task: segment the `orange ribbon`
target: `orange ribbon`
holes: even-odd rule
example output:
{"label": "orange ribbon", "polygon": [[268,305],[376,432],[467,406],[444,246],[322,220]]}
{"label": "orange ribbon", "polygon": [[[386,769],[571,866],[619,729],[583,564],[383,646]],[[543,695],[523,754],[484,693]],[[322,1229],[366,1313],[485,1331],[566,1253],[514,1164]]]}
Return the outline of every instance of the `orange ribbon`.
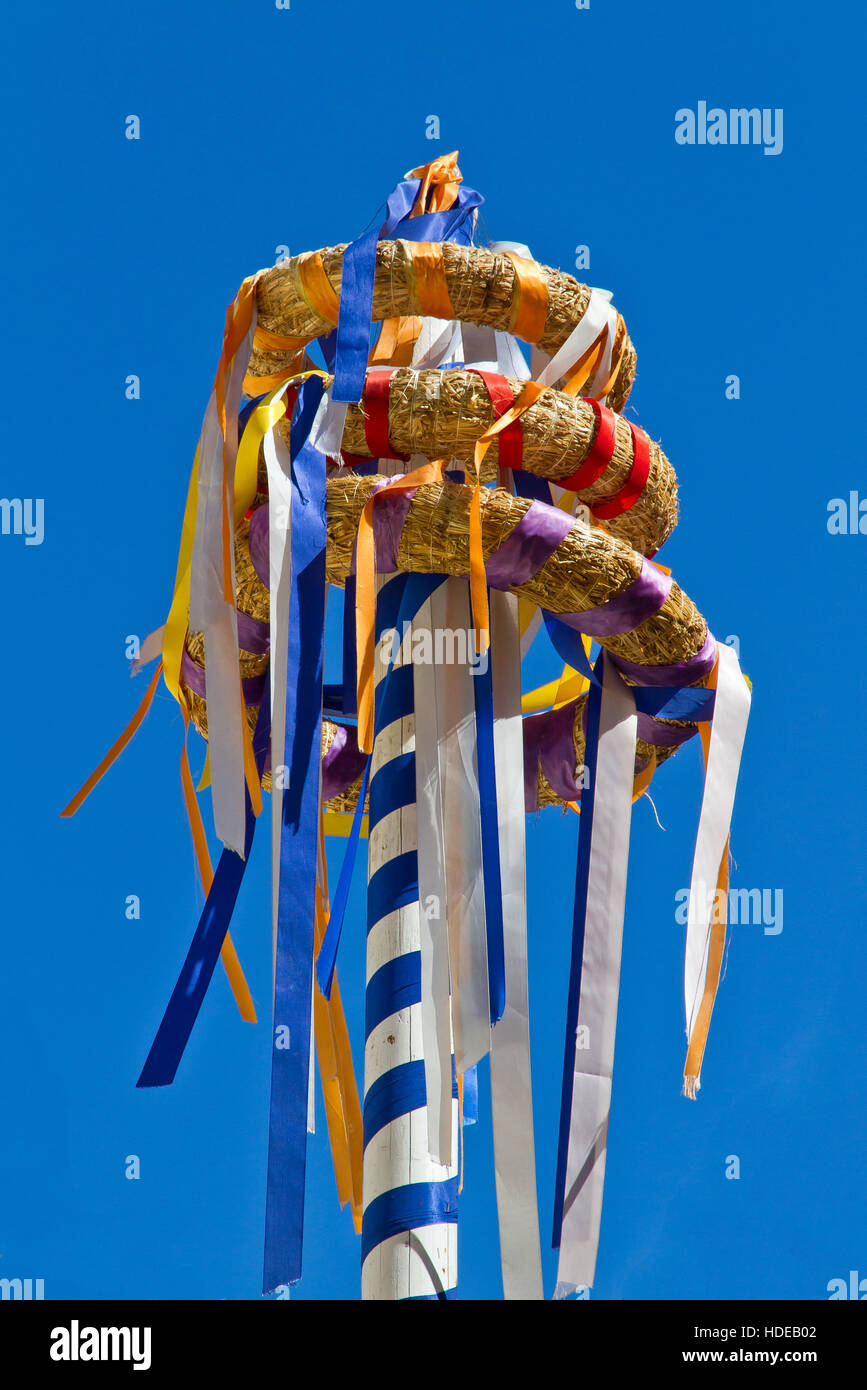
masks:
{"label": "orange ribbon", "polygon": [[489,620],[487,586],[482,541],[481,512],[481,465],[488,448],[500,432],[519,418],[548,388],[537,382],[526,381],[513,405],[476,440],[474,450],[475,483],[470,508],[469,540],[470,562],[470,590],[477,651],[484,654],[489,644]]}
{"label": "orange ribbon", "polygon": [[431,461],[401,478],[387,484],[373,493],[364,507],[358,527],[356,555],[356,623],[358,744],[361,752],[372,753],[374,718],[374,646],[376,591],[375,550],[373,524],[373,509],[379,498],[386,494],[410,491],[424,484],[441,481],[446,460]]}
{"label": "orange ribbon", "polygon": [[458,186],[463,180],[457,164],[458,151],[457,150],[410,171],[408,176],[421,179],[421,186],[410,216],[416,216],[427,213],[447,210],[452,207],[458,196]]}
{"label": "orange ribbon", "polygon": [[[341,1207],[350,1202],[356,1232],[361,1231],[363,1137],[362,1114],[345,1017],[335,974],[330,1000],[326,999],[315,982],[313,1006],[315,1046],[326,1113],[330,1146]],[[318,952],[327,929],[329,910],[323,820],[320,807],[319,850],[321,878],[316,887],[314,948]]]}
{"label": "orange ribbon", "polygon": [[369,359],[371,365],[391,365],[397,367],[407,367],[411,365],[414,346],[421,331],[422,321],[418,316],[396,317],[383,320],[378,338]]}
{"label": "orange ribbon", "polygon": [[[73,816],[128,744],[141,725],[152,703],[162,670],[162,659],[157,665],[139,708],[125,729],[78,792],[60,814],[63,819]],[[185,702],[181,701],[185,732],[181,763],[182,786],[200,875],[205,893],[209,891],[212,879],[212,871],[202,822],[192,785],[187,754],[186,739],[189,717]],[[239,1011],[244,1021],[257,1022],[253,1000],[231,938],[227,933],[221,957]]]}
{"label": "orange ribbon", "polygon": [[410,242],[412,272],[415,278],[419,306],[421,315],[449,320],[454,319],[454,310],[450,300],[446,282],[442,243]]}
{"label": "orange ribbon", "polygon": [[297,261],[300,288],[305,299],[309,306],[317,315],[333,325],[337,325],[339,314],[339,298],[332,286],[325,271],[320,251],[303,254]]}
{"label": "orange ribbon", "polygon": [[546,278],[538,264],[513,252],[504,253],[514,266],[516,282],[509,323],[509,331],[529,343],[537,343],[543,337],[548,308],[548,286]]}
{"label": "orange ribbon", "polygon": [[60,814],[63,819],[73,816],[108,770],[129,743],[145,718],[153,701],[163,664],[160,658],[141,703],[127,726],[80,789]]}

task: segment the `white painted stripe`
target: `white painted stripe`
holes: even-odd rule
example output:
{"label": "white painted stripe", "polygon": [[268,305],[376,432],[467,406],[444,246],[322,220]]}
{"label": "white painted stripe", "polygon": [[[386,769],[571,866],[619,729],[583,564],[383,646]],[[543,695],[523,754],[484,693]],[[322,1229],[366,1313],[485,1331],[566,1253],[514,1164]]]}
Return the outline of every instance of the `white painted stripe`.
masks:
{"label": "white painted stripe", "polygon": [[[391,1188],[387,1175],[392,1162],[399,1162],[404,1173],[403,1182],[408,1184],[442,1182],[454,1177],[454,1166],[441,1165],[429,1159],[426,1110],[423,1106],[395,1118],[386,1125],[371,1139],[366,1151],[368,1173],[363,1190],[363,1204],[365,1208],[373,1201]],[[458,1120],[458,1103],[455,1098],[452,1102],[453,1129],[457,1132]]]}
{"label": "white painted stripe", "polygon": [[438,1293],[435,1277],[441,1288],[453,1288],[457,1281],[457,1225],[442,1223],[411,1232],[389,1237],[370,1252],[362,1267],[362,1300],[395,1300]]}
{"label": "white painted stripe", "polygon": [[395,956],[419,949],[418,904],[414,902],[381,918],[371,929],[367,937],[367,982],[380,967]]}
{"label": "white painted stripe", "polygon": [[417,849],[416,813],[414,802],[408,806],[398,808],[386,814],[369,832],[369,841],[368,852],[373,854],[376,858],[380,858],[380,842],[386,840],[391,843],[399,838],[402,846],[401,854]]}

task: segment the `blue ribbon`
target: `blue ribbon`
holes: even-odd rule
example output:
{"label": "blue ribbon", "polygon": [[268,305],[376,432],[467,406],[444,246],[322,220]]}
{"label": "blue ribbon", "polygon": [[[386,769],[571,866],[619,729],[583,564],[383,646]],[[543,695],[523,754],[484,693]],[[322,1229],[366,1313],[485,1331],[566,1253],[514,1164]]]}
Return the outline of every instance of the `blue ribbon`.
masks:
{"label": "blue ribbon", "polygon": [[[715,702],[715,690],[690,686],[658,687],[630,686],[637,711],[658,718],[699,722],[712,719]],[[563,660],[587,677],[595,685],[601,685],[601,677],[589,662],[584,649],[580,633],[560,621],[553,615],[543,610],[543,620],[554,647]]]}
{"label": "blue ribbon", "polygon": [[485,906],[490,1018],[492,1026],[503,1016],[506,995],[504,933],[494,735],[494,719],[491,662],[494,653],[489,649],[487,662],[483,671],[480,665],[473,674],[481,829],[482,864]]}
{"label": "blue ribbon", "polygon": [[588,698],[587,727],[585,747],[585,764],[588,784],[582,791],[580,824],[573,917],[571,958],[566,1020],[566,1030],[555,1190],[555,1200],[552,1245],[559,1249],[564,1205],[574,1074],[587,899],[601,705],[601,663],[605,656],[601,654],[598,662],[599,678],[591,686]]}
{"label": "blue ribbon", "polygon": [[379,229],[372,229],[347,247],[343,257],[333,396],[338,402],[359,402],[362,396],[370,347],[370,338],[377,243],[382,238],[396,237],[416,241],[451,241],[469,246],[472,235],[471,212],[483,202],[481,195],[464,185],[460,186],[456,203],[448,210],[414,217],[410,215],[421,184],[419,178],[400,182],[387,200],[386,217]]}
{"label": "blue ribbon", "polygon": [[339,946],[358,848],[371,762],[369,757],[366,761],[341,871],[329,916],[328,926],[317,957],[316,974],[320,989],[326,999],[330,999],[332,990],[337,951]]}
{"label": "blue ribbon", "polygon": [[317,859],[325,599],[325,459],[307,441],[322,389],[321,379],[313,378],[302,386],[299,414],[289,434],[292,463],[291,557],[285,737],[290,785],[283,791],[278,909],[263,1291],[267,1293],[279,1284],[296,1282],[301,1274],[304,1196],[306,1161],[315,900]]}
{"label": "blue ribbon", "polygon": [[[245,835],[244,858],[227,848],[222,851],[212,883],[186,958],[155,1038],[137,1083],[138,1088],[162,1086],[172,1083],[209,985],[226,935],[250,854],[256,823],[248,791],[245,787]],[[253,741],[253,750],[260,781],[270,736],[270,688],[266,681]]]}

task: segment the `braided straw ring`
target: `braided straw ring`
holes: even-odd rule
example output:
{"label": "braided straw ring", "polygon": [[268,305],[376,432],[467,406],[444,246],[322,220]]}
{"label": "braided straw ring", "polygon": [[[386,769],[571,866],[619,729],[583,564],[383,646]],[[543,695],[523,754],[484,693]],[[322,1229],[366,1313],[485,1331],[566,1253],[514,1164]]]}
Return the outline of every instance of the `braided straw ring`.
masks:
{"label": "braided straw ring", "polygon": [[[612,534],[645,555],[654,555],[674,529],[677,521],[677,484],[674,471],[663,450],[642,431],[596,402],[548,388],[525,411],[512,430],[517,432],[520,467],[573,490]],[[510,408],[524,385],[516,379],[454,369],[424,370],[396,369],[391,375],[388,392],[387,431],[391,455],[449,457],[471,467],[476,442],[497,418],[488,383],[498,383]],[[367,386],[360,405],[348,407],[343,437],[344,453],[364,458],[378,457],[367,434],[371,408]],[[494,438],[480,470],[483,482],[497,477],[497,464],[512,466],[501,435]],[[632,493],[629,486],[644,452],[645,467]],[[383,380],[378,372],[367,379],[377,384]]]}
{"label": "braided straw ring", "polygon": [[[658,580],[657,598],[630,608],[630,597],[659,571],[628,544],[557,509],[497,490],[482,489],[482,545],[490,581],[556,614],[568,614],[574,626],[584,614],[584,626],[614,658],[627,681],[639,685],[704,684],[713,664],[715,647],[703,617],[676,583]],[[420,486],[411,494],[384,494],[375,508],[381,570],[468,575],[471,489],[446,481]],[[249,722],[253,725],[268,662],[266,637],[269,611],[267,544],[267,507],[261,505],[239,529],[234,547],[242,674]],[[384,479],[351,475],[327,480],[327,581],[342,588],[350,571],[355,538],[362,510]],[[689,722],[645,719],[639,730],[637,768],[654,756],[659,763],[697,729]],[[182,677],[195,726],[208,737],[201,635],[188,633]],[[520,551],[527,529],[540,522],[556,529],[543,563],[514,582],[505,582],[504,560]],[[582,701],[573,707],[572,739],[577,767],[583,754]],[[552,786],[540,786],[539,804],[570,799]],[[336,726],[331,725],[326,737],[331,742]]]}
{"label": "braided straw ring", "polygon": [[[374,321],[416,318],[423,315],[449,318],[518,334],[553,357],[585,317],[593,291],[563,272],[514,256],[476,247],[384,240],[377,244],[372,316]],[[294,365],[299,348],[336,326],[345,245],[293,257],[262,273],[257,282],[258,333],[249,367],[250,377],[271,380]],[[618,367],[608,389],[608,403],[614,411],[623,409],[635,376],[635,351],[619,315],[611,360]],[[282,338],[291,341],[281,351],[277,341]],[[395,360],[393,355],[373,360]]]}

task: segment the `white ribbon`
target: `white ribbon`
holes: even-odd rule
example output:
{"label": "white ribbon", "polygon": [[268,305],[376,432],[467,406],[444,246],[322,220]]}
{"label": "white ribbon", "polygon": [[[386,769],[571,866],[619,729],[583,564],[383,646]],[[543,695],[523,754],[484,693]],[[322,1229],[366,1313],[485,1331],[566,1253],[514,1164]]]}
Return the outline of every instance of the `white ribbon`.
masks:
{"label": "white ribbon", "polygon": [[[443,803],[443,840],[455,1062],[459,1074],[476,1064],[490,1049],[490,1012],[480,816],[473,678],[468,664],[444,661],[431,666],[436,702],[439,766]],[[447,581],[430,597],[432,628],[466,634],[467,643],[472,641],[468,582],[456,579]]]}
{"label": "white ribbon", "polygon": [[[415,747],[421,979],[422,1050],[424,1059],[428,1117],[428,1140],[430,1156],[439,1163],[450,1163],[452,1151],[452,1051],[445,871],[442,787],[440,777],[436,691],[430,666],[414,664]],[[412,623],[412,634],[426,636],[432,651],[435,634],[430,600],[425,601]]]}
{"label": "white ribbon", "polygon": [[491,1086],[494,1153],[503,1287],[505,1300],[543,1300],[543,1289],[536,1181],[530,1058],[527,947],[525,815],[523,800],[524,758],[517,600],[510,593],[490,592],[491,646],[494,711],[494,738],[505,955],[505,1010],[491,1034]]}
{"label": "white ribbon", "polygon": [[734,648],[722,644],[718,646],[719,660],[716,693],[704,790],[697,836],[690,890],[685,957],[684,983],[687,1036],[691,1040],[702,995],[707,966],[715,892],[720,867],[728,838],[741,756],[751,700]]}
{"label": "white ribbon", "polygon": [[291,574],[291,454],[281,434],[273,427],[263,437],[263,451],[268,477],[269,503],[269,610],[270,650],[269,673],[271,696],[271,757],[272,915],[273,968],[276,972],[277,919],[279,899],[280,847],[283,792],[287,784],[285,769],[285,731],[288,649],[288,632]]}
{"label": "white ribbon", "polygon": [[[203,631],[207,690],[210,768],[215,831],[225,846],[243,856],[245,836],[245,787],[242,721],[245,717],[240,684],[236,608],[223,597],[222,528],[224,496],[231,516],[234,503],[234,472],[238,441],[238,416],[243,384],[256,326],[256,311],[254,303],[250,328],[233,359],[226,384],[225,401],[226,429],[225,458],[214,392],[208,402],[199,447],[198,508],[191,566],[190,628]],[[234,553],[230,548],[229,562],[234,586]]]}
{"label": "white ribbon", "polygon": [[312,447],[329,457],[334,458],[339,464],[348,406],[346,402],[334,402],[332,398],[333,382],[323,393],[312,423],[309,437]]}
{"label": "white ribbon", "polygon": [[617,314],[610,302],[612,292],[592,287],[587,309],[579,322],[559,350],[538,373],[536,379],[546,386],[554,386],[593,345],[607,324],[608,328],[605,352],[593,379],[604,380],[610,370],[611,355],[617,323]]}
{"label": "white ribbon", "polygon": [[600,1225],[613,1066],[637,728],[636,702],[608,660],[604,662],[590,857],[564,1206],[555,1298],[562,1298],[580,1286],[591,1287],[593,1282]]}

